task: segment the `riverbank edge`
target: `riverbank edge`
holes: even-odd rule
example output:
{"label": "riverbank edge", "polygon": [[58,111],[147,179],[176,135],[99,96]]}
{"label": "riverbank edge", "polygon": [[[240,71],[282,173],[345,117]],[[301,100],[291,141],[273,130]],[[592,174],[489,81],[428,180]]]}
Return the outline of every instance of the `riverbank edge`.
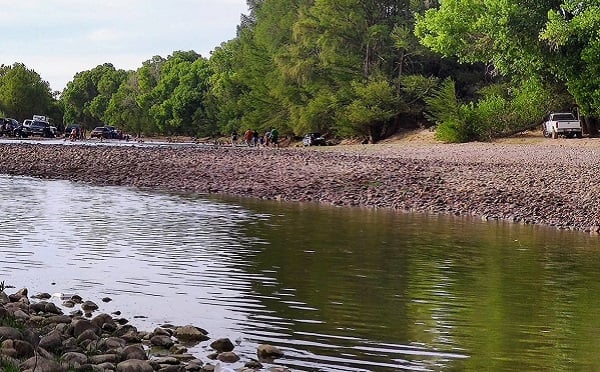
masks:
{"label": "riverbank edge", "polygon": [[213,194],[285,201],[318,203],[342,206],[391,209],[406,212],[445,214],[550,226],[562,229],[578,230],[596,234],[600,231],[600,205],[596,200],[598,194],[596,170],[599,164],[596,146],[577,147],[565,142],[515,144],[479,143],[448,145],[434,143],[352,146],[336,146],[316,149],[294,148],[249,148],[197,145],[159,146],[60,145],[54,144],[0,144],[0,174],[66,180],[97,185],[121,186],[180,193]]}
{"label": "riverbank edge", "polygon": [[[3,280],[0,285],[0,370],[41,371],[158,371],[194,371],[207,372],[223,370],[221,365],[243,364],[239,371],[257,371],[263,369],[263,363],[272,363],[285,354],[275,346],[263,344],[257,346],[255,358],[242,357],[235,352],[236,345],[228,338],[212,339],[207,331],[202,328],[191,325],[178,326],[169,324],[161,325],[150,331],[140,331],[125,318],[119,318],[120,312],[109,314],[103,313],[93,314],[100,308],[93,301],[87,300],[76,294],[72,295],[41,293],[29,297],[28,289],[24,288],[7,295]],[[205,341],[209,341],[209,348],[204,356],[198,357],[188,352],[188,348]],[[68,308],[77,308],[67,315],[50,300],[55,296],[63,301],[62,306]],[[273,365],[270,370],[285,372],[290,369]],[[111,298],[103,298],[102,302],[110,302]]]}

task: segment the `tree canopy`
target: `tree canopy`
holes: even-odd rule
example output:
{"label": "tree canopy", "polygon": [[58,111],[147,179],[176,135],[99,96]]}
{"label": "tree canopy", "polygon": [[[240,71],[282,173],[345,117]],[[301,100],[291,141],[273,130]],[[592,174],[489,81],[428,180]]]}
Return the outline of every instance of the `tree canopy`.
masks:
{"label": "tree canopy", "polygon": [[65,123],[81,123],[88,127],[109,124],[134,133],[195,136],[227,136],[234,131],[279,129],[282,134],[295,136],[310,132],[320,132],[332,136],[367,139],[374,142],[404,128],[434,126],[444,141],[486,140],[536,126],[547,111],[578,109],[585,115],[590,134],[594,134],[600,105],[600,48],[599,37],[600,9],[593,1],[485,0],[401,0],[339,0],[248,0],[249,14],[242,15],[236,38],[221,43],[207,59],[193,51],[175,51],[169,56],[155,56],[143,62],[137,70],[123,71],[107,62],[90,70],[78,72],[59,96],[53,95],[41,77],[21,64],[0,67],[0,109],[4,115],[23,119],[37,113],[51,113]]}

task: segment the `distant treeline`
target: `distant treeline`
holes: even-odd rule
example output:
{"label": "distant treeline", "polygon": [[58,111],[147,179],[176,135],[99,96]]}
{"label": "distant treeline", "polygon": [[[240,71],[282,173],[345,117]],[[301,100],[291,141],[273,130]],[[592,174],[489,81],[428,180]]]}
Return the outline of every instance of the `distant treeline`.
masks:
{"label": "distant treeline", "polygon": [[49,85],[34,71],[19,63],[0,67],[0,110],[2,115],[22,120],[38,113],[53,117],[55,124],[83,123],[88,128],[101,124],[113,125],[133,134],[194,136],[199,137],[228,135],[234,131],[278,129],[283,135],[300,135],[307,132],[319,132],[338,137],[355,137],[375,142],[404,128],[434,127],[439,139],[450,142],[491,139],[534,126],[550,111],[579,109],[586,119],[586,129],[591,134],[596,134],[596,121],[600,108],[600,9],[591,1],[520,1],[411,0],[395,1],[353,0],[332,1],[310,0],[248,0],[249,14],[242,15],[236,38],[223,43],[207,58],[192,51],[176,51],[167,57],[156,56],[146,61],[135,71],[118,70],[108,63],[77,73],[62,92],[51,92]]}

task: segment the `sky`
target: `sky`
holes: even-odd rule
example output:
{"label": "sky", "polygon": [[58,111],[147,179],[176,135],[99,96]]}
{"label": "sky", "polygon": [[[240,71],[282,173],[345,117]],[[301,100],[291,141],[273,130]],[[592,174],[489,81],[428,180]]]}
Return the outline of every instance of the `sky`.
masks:
{"label": "sky", "polygon": [[0,0],[2,19],[0,23],[0,64],[11,65],[18,62],[37,72],[43,80],[48,81],[52,91],[61,91],[77,72],[86,71],[105,63],[111,63],[118,69],[135,70],[154,56],[167,57],[177,50],[187,51],[193,50],[207,58],[214,49],[224,42],[235,38],[241,15],[249,13],[245,0],[18,0]]}

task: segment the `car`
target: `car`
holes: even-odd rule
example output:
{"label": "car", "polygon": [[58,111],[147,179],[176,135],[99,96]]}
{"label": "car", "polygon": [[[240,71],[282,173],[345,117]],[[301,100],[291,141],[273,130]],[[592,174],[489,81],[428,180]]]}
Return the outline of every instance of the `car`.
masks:
{"label": "car", "polygon": [[16,129],[20,127],[20,123],[15,119],[11,118],[0,118],[0,135],[4,136],[8,136],[12,137],[16,136],[15,132],[15,128]]}
{"label": "car", "polygon": [[118,129],[113,126],[104,126],[109,129],[110,136],[109,137],[109,138],[114,139],[122,139],[122,132]]}
{"label": "car", "polygon": [[48,138],[53,138],[55,134],[51,126],[48,122],[44,121],[37,120],[33,120],[27,128],[30,135],[37,135],[42,136]]}
{"label": "car", "polygon": [[107,139],[111,138],[112,134],[110,128],[108,128],[104,126],[98,126],[93,129],[90,134],[90,137],[93,138]]}
{"label": "car", "polygon": [[326,140],[321,134],[321,133],[316,132],[312,132],[305,135],[303,139],[303,145],[306,146],[325,146],[328,144]]}

